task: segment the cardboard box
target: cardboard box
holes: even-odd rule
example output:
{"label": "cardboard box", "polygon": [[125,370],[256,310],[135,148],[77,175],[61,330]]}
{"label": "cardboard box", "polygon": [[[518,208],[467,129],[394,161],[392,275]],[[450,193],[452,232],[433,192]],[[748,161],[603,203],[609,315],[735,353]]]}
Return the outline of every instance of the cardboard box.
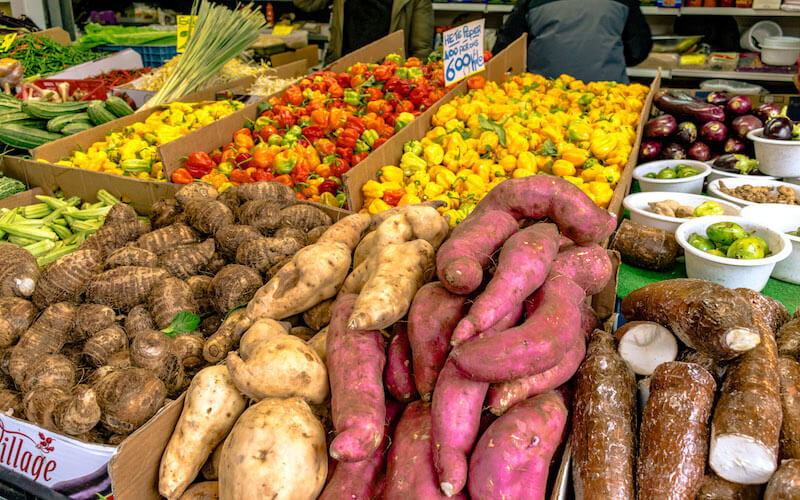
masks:
{"label": "cardboard box", "polygon": [[21,206],[26,206],[40,202],[34,197],[37,195],[42,195],[47,194],[40,188],[35,186],[35,188],[24,191],[5,198],[0,200],[0,209],[4,208],[11,209]]}
{"label": "cardboard box", "polygon": [[[243,93],[252,85],[255,80],[253,77],[244,77],[239,79],[224,83],[202,90],[190,94],[177,100],[181,102],[199,102],[205,100],[213,100],[217,93],[225,91],[230,91],[234,93]],[[150,99],[155,93],[155,91],[143,90],[136,89],[133,82],[129,82],[125,84],[118,86],[112,88],[112,95],[119,95],[126,94],[132,98],[137,108],[140,107]],[[306,75],[308,66],[305,60],[301,60],[292,62],[280,66],[274,67],[276,77],[284,79],[294,77],[300,77]]]}
{"label": "cardboard box", "polygon": [[[364,198],[361,191],[361,186],[367,181],[375,178],[376,171],[387,165],[397,165],[402,155],[403,145],[410,140],[422,138],[431,127],[431,119],[441,106],[466,91],[466,80],[463,80],[432,106],[418,117],[410,124],[395,134],[383,145],[372,153],[363,161],[348,171],[343,177],[350,209],[357,212],[362,208]],[[519,74],[526,70],[527,35],[523,35],[487,62],[484,75],[487,80],[494,81],[502,81],[506,74]]]}
{"label": "cardboard box", "polygon": [[405,39],[403,30],[398,30],[363,47],[347,54],[329,64],[322,69],[337,73],[344,72],[350,66],[358,62],[377,62],[387,55],[393,53],[405,57],[405,51],[404,49]]}
{"label": "cardboard box", "polygon": [[270,56],[270,61],[274,68],[298,61],[305,61],[306,66],[310,68],[316,66],[319,62],[319,47],[315,43],[299,49],[275,54]]}

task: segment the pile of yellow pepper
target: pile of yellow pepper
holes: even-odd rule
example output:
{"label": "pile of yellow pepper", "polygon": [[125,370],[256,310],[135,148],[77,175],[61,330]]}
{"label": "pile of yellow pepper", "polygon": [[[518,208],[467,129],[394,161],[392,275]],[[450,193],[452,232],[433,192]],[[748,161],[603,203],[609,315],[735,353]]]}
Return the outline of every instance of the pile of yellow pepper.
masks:
{"label": "pile of yellow pepper", "polygon": [[377,172],[378,179],[367,181],[361,189],[365,199],[362,212],[377,213],[395,206],[429,200],[442,200],[448,204],[441,211],[449,216],[453,226],[464,219],[486,193],[503,180],[539,174],[555,175],[575,184],[600,206],[607,208],[637,135],[635,130],[648,88],[640,84],[624,85],[608,82],[585,83],[565,75],[552,79],[526,73],[511,78],[503,83],[471,81],[469,92],[441,106],[431,120],[434,126],[422,140],[406,143],[399,166],[387,165]]}
{"label": "pile of yellow pepper", "polygon": [[69,166],[144,179],[165,181],[162,163],[159,158],[157,147],[230,114],[244,106],[241,102],[225,100],[215,102],[194,104],[184,103],[171,103],[161,110],[153,112],[142,122],[136,122],[122,129],[110,132],[103,141],[94,143],[85,151],[75,151],[69,158],[57,162],[58,165]]}

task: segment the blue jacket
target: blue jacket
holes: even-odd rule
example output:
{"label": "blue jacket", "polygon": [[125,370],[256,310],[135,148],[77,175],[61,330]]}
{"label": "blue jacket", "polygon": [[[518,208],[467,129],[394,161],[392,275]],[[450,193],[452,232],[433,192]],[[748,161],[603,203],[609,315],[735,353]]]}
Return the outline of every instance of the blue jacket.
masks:
{"label": "blue jacket", "polygon": [[650,29],[641,11],[638,0],[519,0],[499,32],[493,52],[497,53],[527,31],[529,38],[527,61],[528,71],[551,78],[566,74],[585,81],[607,81],[628,82],[626,67],[638,64],[646,58],[652,46]]}

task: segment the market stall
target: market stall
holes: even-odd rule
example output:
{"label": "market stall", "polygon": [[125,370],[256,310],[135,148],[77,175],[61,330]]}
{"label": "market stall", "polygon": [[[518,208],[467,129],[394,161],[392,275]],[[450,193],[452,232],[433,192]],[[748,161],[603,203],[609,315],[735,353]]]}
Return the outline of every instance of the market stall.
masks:
{"label": "market stall", "polygon": [[[0,194],[0,425],[0,467],[47,487],[54,497],[285,499],[402,498],[799,498],[796,395],[800,311],[798,155],[800,130],[786,115],[791,95],[757,96],[662,89],[658,73],[650,85],[579,81],[567,75],[549,79],[526,73],[526,35],[497,54],[481,54],[481,70],[449,83],[450,54],[406,58],[403,31],[394,32],[316,71],[304,59],[273,69],[242,56],[265,25],[252,9],[233,11],[203,2],[184,54],[142,75],[109,66],[91,76],[103,86],[101,98],[72,83],[33,96],[0,95],[0,131],[18,151],[3,158]],[[94,30],[78,51],[98,43],[120,42],[136,30]],[[143,30],[141,39],[170,36]]]}

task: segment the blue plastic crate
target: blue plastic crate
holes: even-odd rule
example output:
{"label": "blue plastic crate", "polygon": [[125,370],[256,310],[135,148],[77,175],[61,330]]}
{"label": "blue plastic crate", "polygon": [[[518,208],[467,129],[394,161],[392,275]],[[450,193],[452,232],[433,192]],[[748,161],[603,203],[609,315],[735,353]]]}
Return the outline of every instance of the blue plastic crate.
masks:
{"label": "blue plastic crate", "polygon": [[177,47],[174,45],[122,45],[106,44],[97,47],[96,50],[107,52],[118,52],[129,48],[134,50],[140,54],[142,58],[144,67],[160,67],[169,60],[177,55]]}

